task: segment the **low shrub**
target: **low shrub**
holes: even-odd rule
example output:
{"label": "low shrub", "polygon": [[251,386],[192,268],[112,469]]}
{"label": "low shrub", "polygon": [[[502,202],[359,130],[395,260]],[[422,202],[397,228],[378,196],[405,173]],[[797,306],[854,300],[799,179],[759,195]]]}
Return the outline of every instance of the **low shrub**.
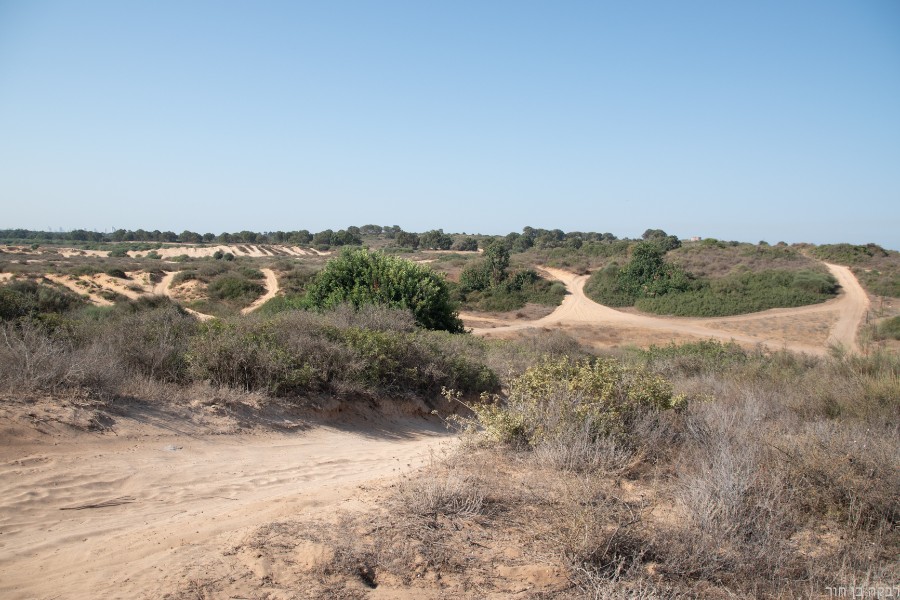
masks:
{"label": "low shrub", "polygon": [[587,434],[588,439],[613,438],[625,442],[636,423],[648,413],[683,407],[687,399],[673,393],[672,386],[664,379],[639,366],[628,365],[615,359],[574,360],[565,357],[548,360],[530,368],[510,383],[508,396],[505,401],[473,405],[473,410],[489,436],[499,442],[535,447],[545,442],[573,436],[580,438]]}
{"label": "low shrub", "polygon": [[265,290],[261,284],[236,276],[224,275],[211,281],[208,286],[209,297],[219,300],[244,301],[251,301],[261,295]]}
{"label": "low shrub", "polygon": [[874,336],[876,340],[885,340],[889,339],[894,340],[900,340],[900,316],[896,316],[882,321],[877,324],[875,328],[875,334]]}

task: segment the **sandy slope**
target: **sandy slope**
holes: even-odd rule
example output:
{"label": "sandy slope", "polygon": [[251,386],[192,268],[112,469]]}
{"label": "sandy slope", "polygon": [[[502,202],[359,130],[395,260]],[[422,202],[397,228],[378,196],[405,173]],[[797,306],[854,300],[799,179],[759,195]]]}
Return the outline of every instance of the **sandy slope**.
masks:
{"label": "sandy slope", "polygon": [[409,420],[388,428],[344,429],[318,428],[303,432],[220,436],[179,433],[180,422],[163,423],[161,427],[142,425],[118,436],[93,434],[64,435],[54,444],[44,436],[14,444],[7,435],[0,440],[0,597],[7,599],[44,598],[158,598],[196,577],[227,577],[236,559],[227,555],[252,529],[269,522],[332,511],[344,501],[361,495],[360,484],[396,475],[426,463],[430,451],[449,439],[440,430],[420,420]]}
{"label": "sandy slope", "polygon": [[856,332],[868,306],[867,296],[850,269],[836,265],[826,264],[843,289],[838,298],[821,304],[787,309],[776,309],[733,317],[709,318],[667,318],[619,311],[596,303],[585,295],[583,289],[588,277],[552,268],[543,269],[553,278],[565,283],[569,292],[559,307],[551,314],[538,320],[521,322],[493,328],[473,328],[474,334],[489,336],[531,328],[559,327],[563,325],[583,326],[600,324],[645,329],[695,337],[728,340],[749,344],[761,344],[776,348],[786,346],[790,349],[819,355],[827,353],[827,347],[799,342],[776,342],[763,336],[745,334],[712,327],[719,324],[814,313],[837,312],[838,319],[828,338],[829,343],[839,344],[857,352]]}
{"label": "sandy slope", "polygon": [[92,303],[102,306],[110,306],[114,303],[94,293],[88,291],[84,288],[77,285],[76,281],[67,276],[63,276],[51,274],[47,274],[43,276],[47,279],[65,287],[80,295],[87,296]]}
{"label": "sandy slope", "polygon": [[247,314],[256,310],[272,298],[276,296],[280,288],[275,273],[270,269],[264,268],[260,270],[264,273],[265,277],[266,292],[250,305],[241,310],[241,314]]}

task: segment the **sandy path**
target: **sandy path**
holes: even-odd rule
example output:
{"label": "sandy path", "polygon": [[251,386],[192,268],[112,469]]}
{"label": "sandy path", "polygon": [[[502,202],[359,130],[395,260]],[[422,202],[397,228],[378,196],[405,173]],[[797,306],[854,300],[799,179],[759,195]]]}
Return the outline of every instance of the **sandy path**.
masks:
{"label": "sandy path", "polygon": [[548,316],[533,321],[519,322],[495,328],[473,328],[473,334],[488,336],[500,333],[534,328],[596,324],[631,327],[687,335],[695,337],[728,340],[749,344],[762,344],[774,348],[786,347],[793,350],[820,355],[827,353],[827,347],[796,342],[776,342],[765,337],[727,331],[711,327],[720,323],[764,319],[780,316],[799,315],[820,312],[838,312],[838,321],[829,334],[828,342],[839,344],[857,352],[856,332],[868,306],[868,298],[849,268],[826,264],[843,289],[838,298],[821,304],[787,309],[775,309],[746,315],[712,318],[667,318],[623,312],[599,304],[589,299],[584,293],[583,289],[588,277],[552,268],[543,268],[549,275],[565,284],[569,292],[559,307]]}
{"label": "sandy path", "polygon": [[842,295],[837,301],[840,305],[838,322],[832,329],[828,343],[842,345],[847,349],[857,353],[861,351],[857,341],[857,333],[870,304],[868,296],[849,267],[825,263],[842,288]]}
{"label": "sandy path", "polygon": [[260,270],[265,274],[266,288],[266,292],[250,305],[241,310],[241,314],[248,314],[256,310],[272,298],[276,296],[280,288],[275,273],[270,269],[264,268]]}
{"label": "sandy path", "polygon": [[[153,295],[163,295],[173,299],[171,291],[171,285],[174,278],[179,272],[166,272],[162,279],[153,287]],[[181,306],[185,311],[203,321],[209,320],[215,318],[211,315],[205,314],[186,307]]]}
{"label": "sandy path", "polygon": [[[228,569],[223,553],[236,546],[254,528],[273,521],[332,511],[342,502],[360,495],[360,484],[390,477],[423,465],[440,443],[450,442],[447,435],[420,420],[389,430],[371,429],[368,433],[322,428],[289,434],[275,433],[217,436],[182,435],[158,429],[121,437],[85,434],[53,444],[15,445],[0,441],[0,596],[6,599],[43,598],[158,598],[191,579]],[[77,509],[106,502],[111,505]]]}

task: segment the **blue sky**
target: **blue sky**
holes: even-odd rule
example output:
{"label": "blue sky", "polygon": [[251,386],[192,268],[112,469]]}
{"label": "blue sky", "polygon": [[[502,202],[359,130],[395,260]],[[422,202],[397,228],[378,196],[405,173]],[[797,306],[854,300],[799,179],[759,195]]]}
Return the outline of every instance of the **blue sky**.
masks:
{"label": "blue sky", "polygon": [[358,2],[0,1],[0,228],[132,228],[209,231],[322,229],[374,223],[419,231],[440,227],[450,231],[501,233],[532,227],[603,231],[630,237],[654,227],[685,237],[696,235],[746,241],[875,242],[900,250],[900,4],[893,0],[738,2]]}

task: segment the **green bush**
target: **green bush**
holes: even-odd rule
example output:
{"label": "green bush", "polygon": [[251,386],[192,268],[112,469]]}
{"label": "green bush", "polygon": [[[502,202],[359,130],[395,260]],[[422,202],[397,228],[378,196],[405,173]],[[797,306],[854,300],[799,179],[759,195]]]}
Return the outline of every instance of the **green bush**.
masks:
{"label": "green bush", "polygon": [[614,262],[606,267],[593,273],[586,283],[584,289],[585,294],[596,302],[613,307],[619,307],[632,306],[636,299],[631,290],[625,288],[620,278],[621,266]]}
{"label": "green bush", "polygon": [[900,340],[900,315],[883,321],[877,324],[875,328],[875,339],[880,340],[892,339],[893,340]]}
{"label": "green bush", "polygon": [[250,281],[240,277],[228,275],[223,275],[210,282],[208,286],[209,297],[219,300],[245,301],[254,299],[261,295],[265,291],[263,286],[258,283]]}
{"label": "green bush", "polygon": [[648,413],[685,406],[684,396],[675,395],[669,382],[640,366],[629,365],[614,359],[574,360],[564,357],[546,361],[528,369],[510,383],[508,397],[505,402],[478,404],[472,407],[489,436],[499,442],[521,444],[535,447],[548,440],[558,439],[575,431],[588,430],[592,438],[613,437],[625,442],[634,425]]}
{"label": "green bush", "polygon": [[761,311],[773,308],[802,306],[822,302],[832,298],[837,290],[837,283],[831,275],[810,271],[784,271],[773,270],[756,273],[742,273],[701,283],[695,290],[636,300],[635,305],[638,309],[656,314],[709,317],[734,315]]}
{"label": "green bush", "polygon": [[407,260],[364,249],[345,250],[336,258],[328,262],[324,270],[319,273],[308,287],[306,298],[308,306],[319,309],[325,309],[348,303],[357,308],[366,304],[377,304],[411,310],[417,323],[425,328],[453,332],[463,332],[463,326],[458,316],[455,305],[451,301],[447,282],[442,276],[427,268]]}
{"label": "green bush", "polygon": [[52,313],[63,313],[84,305],[84,300],[79,296],[68,291],[45,285],[40,285],[32,281],[12,281],[0,287],[0,320],[9,321],[27,317],[35,317]]}
{"label": "green bush", "polygon": [[128,277],[124,270],[117,268],[110,268],[105,271],[105,274],[111,277],[122,279],[128,279]]}
{"label": "green bush", "polygon": [[532,303],[547,306],[558,306],[567,293],[565,286],[559,282],[554,282],[541,278],[533,271],[528,270],[517,273],[502,284],[479,291],[472,291],[466,292],[462,286],[457,286],[454,291],[455,296],[462,302],[467,309],[473,310],[497,312],[506,312],[520,309],[528,303]]}

